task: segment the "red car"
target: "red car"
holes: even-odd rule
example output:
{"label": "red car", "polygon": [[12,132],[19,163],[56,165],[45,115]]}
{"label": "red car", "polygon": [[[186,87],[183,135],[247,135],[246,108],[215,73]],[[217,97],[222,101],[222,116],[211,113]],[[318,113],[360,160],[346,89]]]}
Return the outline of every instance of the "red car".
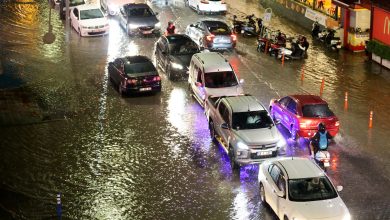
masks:
{"label": "red car", "polygon": [[290,95],[277,100],[272,98],[270,105],[270,113],[274,120],[278,120],[290,131],[292,139],[296,140],[300,137],[306,138],[310,138],[317,132],[318,124],[322,122],[325,124],[326,128],[331,135],[334,136],[339,132],[339,120],[329,108],[327,102],[320,97],[315,95]]}

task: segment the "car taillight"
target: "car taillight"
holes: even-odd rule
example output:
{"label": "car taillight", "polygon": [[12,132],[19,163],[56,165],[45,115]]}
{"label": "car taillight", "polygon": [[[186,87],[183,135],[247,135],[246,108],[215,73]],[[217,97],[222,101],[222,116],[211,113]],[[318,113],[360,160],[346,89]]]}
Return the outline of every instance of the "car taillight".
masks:
{"label": "car taillight", "polygon": [[201,3],[205,4],[209,4],[208,0],[201,0]]}
{"label": "car taillight", "polygon": [[216,35],[211,35],[213,34],[209,35],[206,37],[207,41],[212,41],[215,36]]}
{"label": "car taillight", "polygon": [[237,39],[236,35],[232,34],[231,37],[233,41],[236,41]]}
{"label": "car taillight", "polygon": [[128,79],[127,82],[128,84],[132,84],[133,85],[137,83],[137,80],[135,79]]}
{"label": "car taillight", "polygon": [[339,121],[336,121],[335,124],[336,128],[337,127],[340,125]]}
{"label": "car taillight", "polygon": [[155,76],[153,79],[153,81],[160,81],[162,79],[158,76]]}

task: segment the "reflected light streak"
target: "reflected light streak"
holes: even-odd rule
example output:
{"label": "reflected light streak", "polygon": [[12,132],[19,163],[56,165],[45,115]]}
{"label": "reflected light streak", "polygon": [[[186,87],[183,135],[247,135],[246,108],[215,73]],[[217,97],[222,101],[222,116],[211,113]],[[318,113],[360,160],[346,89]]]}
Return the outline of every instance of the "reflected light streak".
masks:
{"label": "reflected light streak", "polygon": [[168,116],[168,120],[173,126],[177,128],[179,133],[184,133],[188,128],[188,123],[187,123],[183,120],[186,115],[185,106],[185,100],[186,94],[183,88],[174,88],[171,92],[168,102],[168,112],[169,110]]}
{"label": "reflected light streak", "polygon": [[239,189],[240,191],[236,196],[234,200],[234,204],[233,204],[235,216],[234,215],[234,219],[249,219],[250,212],[249,211],[247,208],[248,206],[248,199],[244,192],[240,192],[245,190],[241,189]]}

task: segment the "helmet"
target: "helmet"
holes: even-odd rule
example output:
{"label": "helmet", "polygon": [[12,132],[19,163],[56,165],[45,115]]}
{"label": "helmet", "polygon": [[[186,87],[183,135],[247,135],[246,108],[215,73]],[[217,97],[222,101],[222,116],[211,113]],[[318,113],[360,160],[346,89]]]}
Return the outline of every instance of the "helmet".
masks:
{"label": "helmet", "polygon": [[173,21],[168,21],[168,25],[172,25],[173,23]]}
{"label": "helmet", "polygon": [[238,17],[235,15],[233,15],[233,18],[236,19]]}
{"label": "helmet", "polygon": [[325,132],[326,128],[324,122],[323,124],[322,122],[318,124],[318,131],[323,132],[321,133]]}

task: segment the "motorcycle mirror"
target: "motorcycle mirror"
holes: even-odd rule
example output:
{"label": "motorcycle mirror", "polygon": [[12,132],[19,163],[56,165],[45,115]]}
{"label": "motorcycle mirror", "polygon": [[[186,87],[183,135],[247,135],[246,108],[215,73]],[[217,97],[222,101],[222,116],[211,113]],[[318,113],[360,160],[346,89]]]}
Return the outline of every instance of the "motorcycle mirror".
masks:
{"label": "motorcycle mirror", "polygon": [[336,187],[338,192],[341,192],[343,190],[343,186],[340,185]]}

